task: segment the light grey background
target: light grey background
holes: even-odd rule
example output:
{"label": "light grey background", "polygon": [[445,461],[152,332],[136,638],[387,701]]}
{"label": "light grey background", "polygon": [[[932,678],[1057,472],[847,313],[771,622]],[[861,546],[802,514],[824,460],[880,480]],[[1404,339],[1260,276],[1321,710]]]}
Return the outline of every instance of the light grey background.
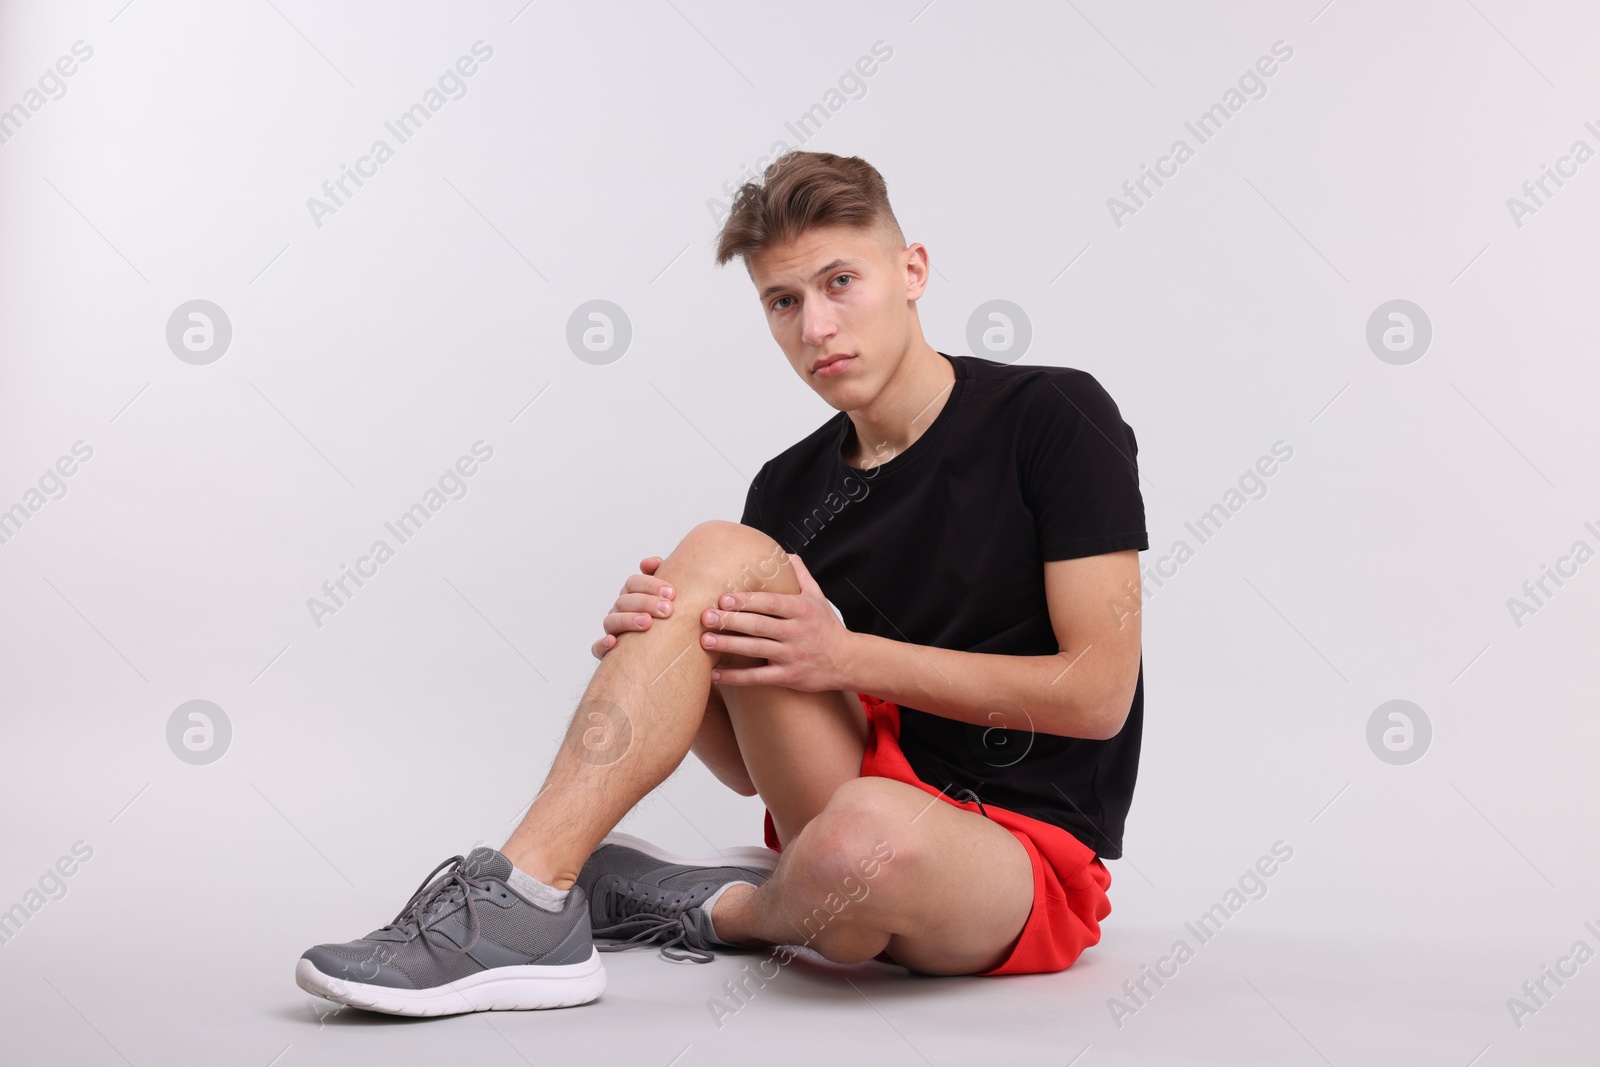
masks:
{"label": "light grey background", "polygon": [[[94,853],[0,950],[4,1063],[546,1062],[559,1054],[659,1065],[870,1055],[874,1062],[1489,1064],[1590,1062],[1600,962],[1589,962],[1519,1027],[1506,1001],[1581,940],[1599,950],[1594,645],[1600,562],[1588,562],[1519,626],[1506,602],[1600,523],[1595,441],[1594,239],[1600,215],[1600,159],[1588,162],[1519,226],[1506,202],[1580,139],[1600,150],[1600,15],[1584,3],[1471,2],[983,5],[950,0],[762,6],[699,0],[604,5],[114,1],[0,6],[0,109],[15,106],[78,40],[94,53],[0,147],[0,509],[16,504],[78,440],[94,454],[1,548],[0,908],[12,907],[80,840]],[[893,52],[804,146],[865,157],[883,172],[907,239],[926,243],[936,273],[919,311],[934,346],[963,353],[972,311],[996,298],[1024,308],[1034,339],[1020,360],[1092,371],[1137,432],[1153,563],[1182,538],[1198,551],[1145,604],[1146,746],[1102,942],[1066,973],[1018,979],[917,981],[868,964],[846,983],[798,963],[720,1030],[705,1005],[747,959],[676,969],[647,951],[608,957],[611,991],[583,1010],[414,1023],[320,1014],[292,982],[292,962],[310,943],[355,937],[391,917],[432,864],[481,840],[499,845],[532,795],[593,664],[587,649],[625,575],[703,518],[738,518],[750,475],[832,413],[785,366],[740,265],[712,269],[713,208],[879,40]],[[624,827],[679,850],[759,841],[760,802],[734,797],[691,761],[635,811]],[[305,604],[480,439],[494,457],[320,629]],[[1294,856],[1156,995],[1118,1026],[1109,1003],[1280,839]],[[1392,366],[1367,347],[1368,316],[1395,298],[1421,306],[1434,334],[1422,359]],[[1433,737],[1420,761],[1391,766],[1367,747],[1369,716],[1394,698],[1423,708]],[[221,359],[192,366],[167,347],[168,316],[196,298],[223,308],[233,336]],[[615,363],[580,361],[566,342],[569,315],[596,298],[624,309],[633,340]],[[191,699],[219,705],[233,729],[223,758],[195,766],[168,749],[168,718]],[[405,145],[384,130],[480,39],[494,54]],[[1294,454],[1206,545],[1185,530],[1279,440]],[[1207,144],[1185,130],[1279,40],[1294,52]],[[1106,202],[1181,137],[1195,156],[1119,227]],[[382,136],[396,153],[319,227],[305,203]]]}

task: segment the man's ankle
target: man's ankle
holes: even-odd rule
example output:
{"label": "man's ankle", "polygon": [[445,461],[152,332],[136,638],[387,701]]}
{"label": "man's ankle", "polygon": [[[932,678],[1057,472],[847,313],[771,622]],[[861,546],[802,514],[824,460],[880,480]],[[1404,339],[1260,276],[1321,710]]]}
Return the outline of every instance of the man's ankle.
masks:
{"label": "man's ankle", "polygon": [[563,864],[550,862],[537,848],[515,848],[509,841],[499,849],[516,869],[559,891],[570,889],[577,881],[578,871],[565,869]]}
{"label": "man's ankle", "polygon": [[734,945],[760,944],[760,939],[751,936],[749,907],[752,895],[758,891],[758,887],[749,882],[733,882],[725,886],[714,896],[709,914],[716,939]]}

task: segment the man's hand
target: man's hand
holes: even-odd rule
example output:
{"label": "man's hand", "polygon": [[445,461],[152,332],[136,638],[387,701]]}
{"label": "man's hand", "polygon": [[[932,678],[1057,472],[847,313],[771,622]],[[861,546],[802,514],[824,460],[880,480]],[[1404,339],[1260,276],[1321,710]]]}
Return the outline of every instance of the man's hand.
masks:
{"label": "man's hand", "polygon": [[703,648],[767,660],[764,666],[712,670],[712,682],[731,685],[774,685],[808,693],[847,688],[847,667],[853,634],[842,624],[824,594],[797,555],[788,554],[801,588],[800,594],[745,592],[723,594],[716,608],[706,610],[700,618],[707,631],[700,636]]}
{"label": "man's hand", "polygon": [[603,621],[604,635],[592,645],[591,652],[598,660],[615,646],[621,633],[647,630],[655,617],[667,618],[672,612],[674,591],[670,585],[653,576],[663,561],[660,557],[651,556],[641,561],[640,573],[630,576],[611,611]]}

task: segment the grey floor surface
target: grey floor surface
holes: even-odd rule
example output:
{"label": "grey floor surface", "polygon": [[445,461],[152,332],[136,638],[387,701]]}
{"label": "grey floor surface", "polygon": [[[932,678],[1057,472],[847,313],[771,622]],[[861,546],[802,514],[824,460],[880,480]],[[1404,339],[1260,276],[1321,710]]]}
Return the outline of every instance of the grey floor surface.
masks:
{"label": "grey floor surface", "polygon": [[597,1003],[570,1009],[409,1021],[344,1009],[298,991],[274,915],[260,913],[229,932],[132,925],[126,946],[97,937],[69,955],[30,949],[19,936],[0,957],[5,994],[4,1063],[269,1065],[600,1062],[662,1067],[702,1064],[1059,1064],[1470,1065],[1594,1063],[1600,980],[1574,978],[1518,1029],[1510,1023],[1499,973],[1518,964],[1517,954],[1435,940],[1374,939],[1337,931],[1299,935],[1224,929],[1129,1016],[1116,1020],[1107,1004],[1122,984],[1163,952],[1174,932],[1115,927],[1069,971],[1038,977],[928,979],[877,963],[840,968],[801,957],[736,1005],[725,988],[766,957],[731,953],[707,965],[668,963],[650,949],[608,955],[609,990]]}

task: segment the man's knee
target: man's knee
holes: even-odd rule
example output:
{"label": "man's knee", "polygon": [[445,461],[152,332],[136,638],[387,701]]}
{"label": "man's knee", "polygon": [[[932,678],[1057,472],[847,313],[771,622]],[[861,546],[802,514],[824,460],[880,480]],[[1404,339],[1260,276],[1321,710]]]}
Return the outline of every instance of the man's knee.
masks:
{"label": "man's knee", "polygon": [[707,520],[693,527],[662,566],[688,572],[674,580],[702,578],[718,588],[716,593],[765,591],[783,593],[797,593],[800,586],[785,552],[770,536],[754,528],[722,520]]}
{"label": "man's knee", "polygon": [[918,857],[925,851],[915,816],[930,798],[914,787],[885,778],[868,776],[850,779],[837,787],[824,809],[808,823],[802,836],[809,857],[825,880],[846,885],[845,879],[864,880],[884,887],[910,874]]}

